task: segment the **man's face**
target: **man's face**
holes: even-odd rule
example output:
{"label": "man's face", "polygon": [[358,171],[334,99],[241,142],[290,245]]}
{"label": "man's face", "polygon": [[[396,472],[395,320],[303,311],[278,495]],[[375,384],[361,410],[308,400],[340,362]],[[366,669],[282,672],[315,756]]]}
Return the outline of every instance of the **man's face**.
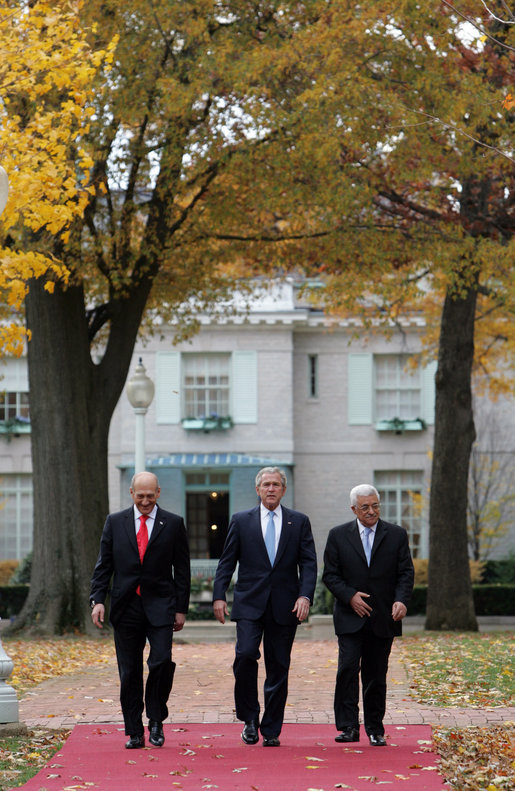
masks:
{"label": "man's face", "polygon": [[376,494],[364,497],[357,497],[357,506],[351,506],[353,511],[365,527],[373,527],[379,519],[380,505]]}
{"label": "man's face", "polygon": [[130,493],[133,501],[141,514],[147,515],[151,513],[160,495],[160,489],[157,485],[155,477],[149,474],[138,475],[134,483],[134,488],[130,488]]}
{"label": "man's face", "polygon": [[259,486],[256,487],[256,491],[263,505],[270,510],[275,510],[279,504],[286,490],[286,486],[282,484],[280,473],[265,473],[261,479]]}

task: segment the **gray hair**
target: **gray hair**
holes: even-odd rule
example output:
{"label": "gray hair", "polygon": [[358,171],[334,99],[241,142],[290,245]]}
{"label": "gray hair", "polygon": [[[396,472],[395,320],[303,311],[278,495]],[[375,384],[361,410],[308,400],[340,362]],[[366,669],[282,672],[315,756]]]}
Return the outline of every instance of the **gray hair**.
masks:
{"label": "gray hair", "polygon": [[283,487],[286,488],[287,483],[287,479],[286,475],[283,470],[275,466],[268,466],[270,467],[265,467],[260,470],[259,471],[256,476],[255,483],[256,488],[259,487],[262,479],[265,474],[279,474],[280,476]]}
{"label": "gray hair", "polygon": [[360,484],[351,489],[350,494],[350,502],[351,506],[356,506],[358,497],[367,497],[373,495],[376,497],[378,502],[380,502],[380,497],[378,492],[376,488],[369,484]]}

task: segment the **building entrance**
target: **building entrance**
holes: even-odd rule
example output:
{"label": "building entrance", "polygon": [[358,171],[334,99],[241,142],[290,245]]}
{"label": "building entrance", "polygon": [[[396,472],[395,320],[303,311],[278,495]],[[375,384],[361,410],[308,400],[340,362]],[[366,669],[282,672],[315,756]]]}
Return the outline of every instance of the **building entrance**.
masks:
{"label": "building entrance", "polygon": [[188,490],[192,485],[191,480],[188,487],[186,494],[186,523],[188,531],[191,559],[218,559],[221,555],[227,534],[229,521],[229,492],[223,490],[222,486],[213,485],[200,491],[198,480],[195,486],[196,491]]}

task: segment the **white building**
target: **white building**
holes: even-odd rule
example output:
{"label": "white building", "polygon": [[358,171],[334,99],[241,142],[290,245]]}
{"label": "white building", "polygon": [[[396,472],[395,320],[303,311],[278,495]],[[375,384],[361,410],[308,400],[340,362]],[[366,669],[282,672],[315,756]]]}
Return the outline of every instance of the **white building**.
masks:
{"label": "white building", "polygon": [[[321,565],[328,529],[351,518],[348,491],[358,483],[373,483],[381,493],[382,517],[406,526],[414,556],[428,557],[428,498],[433,440],[435,363],[425,368],[406,369],[407,357],[421,349],[422,322],[418,317],[404,323],[390,338],[363,331],[353,319],[330,324],[321,312],[298,302],[294,285],[290,281],[255,299],[248,314],[220,313],[216,321],[204,316],[200,332],[189,342],[173,347],[173,328],[160,328],[159,336],[135,347],[131,376],[140,357],[157,391],[145,419],[146,467],[158,474],[162,490],[160,505],[186,516],[194,565],[210,575],[221,552],[231,513],[256,503],[254,477],[263,465],[279,465],[288,473],[288,488],[284,503],[310,515]],[[5,506],[0,512],[0,558],[22,558],[31,548],[32,509],[29,423],[9,424],[8,418],[28,413],[25,360],[9,360],[5,372],[4,434],[0,444],[0,484]],[[128,488],[134,469],[135,415],[124,393],[114,414],[109,439],[110,510],[117,510],[129,504]],[[505,541],[494,555],[506,554],[510,543]]]}

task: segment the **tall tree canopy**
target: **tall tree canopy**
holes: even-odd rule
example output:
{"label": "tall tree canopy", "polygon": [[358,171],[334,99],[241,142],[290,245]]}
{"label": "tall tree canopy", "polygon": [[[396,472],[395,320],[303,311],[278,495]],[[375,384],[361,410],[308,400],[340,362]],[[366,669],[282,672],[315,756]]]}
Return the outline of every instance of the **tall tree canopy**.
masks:
{"label": "tall tree canopy", "polygon": [[[512,70],[511,27],[493,21],[482,3],[462,0],[459,12],[441,1],[431,9],[408,0],[358,4],[336,0],[287,3],[274,0],[125,0],[90,0],[80,18],[95,50],[120,37],[110,74],[101,73],[93,86],[91,128],[81,141],[93,160],[88,183],[92,190],[84,212],[67,239],[56,238],[52,252],[69,270],[69,283],[57,282],[52,296],[45,289],[45,278],[32,279],[26,301],[27,326],[33,332],[29,348],[35,508],[34,547],[40,562],[34,567],[29,598],[18,625],[35,624],[50,631],[87,627],[85,601],[107,503],[107,438],[111,416],[122,390],[140,323],[157,308],[167,316],[180,314],[190,295],[206,306],[230,287],[234,274],[297,266],[327,278],[327,303],[339,309],[362,309],[371,321],[398,316],[403,307],[424,309],[432,294],[440,295],[443,306],[439,345],[435,452],[432,486],[429,623],[430,627],[475,628],[466,549],[466,478],[474,432],[470,393],[476,319],[482,314],[498,341],[508,336],[508,271],[513,251],[513,167],[509,145],[509,112],[502,105]],[[480,31],[465,23],[468,14]]]}
{"label": "tall tree canopy", "polygon": [[[327,146],[313,151],[327,174],[324,207],[328,227],[340,223],[337,245],[333,233],[321,268],[328,278],[327,301],[338,309],[354,309],[361,302],[364,317],[379,324],[382,317],[394,322],[404,309],[421,309],[430,320],[437,304],[442,313],[437,339],[436,409],[430,505],[430,550],[427,628],[476,629],[467,558],[467,482],[470,454],[475,435],[471,395],[471,380],[474,364],[499,388],[508,386],[498,362],[513,352],[513,236],[515,229],[513,114],[509,90],[513,80],[515,27],[504,3],[489,4],[472,2],[437,2],[429,6],[412,2],[383,2],[371,4],[328,3],[324,29],[311,30],[314,45],[305,62],[314,64],[325,53],[334,52],[333,72],[316,85]],[[342,69],[343,52],[349,52]]]}
{"label": "tall tree canopy", "polygon": [[[51,292],[55,278],[66,278],[66,270],[52,254],[51,239],[70,225],[74,217],[83,212],[89,195],[87,184],[89,169],[93,162],[79,141],[87,131],[92,109],[87,106],[89,87],[102,62],[108,63],[108,52],[93,52],[78,22],[75,3],[38,2],[30,10],[27,4],[7,1],[0,9],[0,163],[9,177],[9,195],[0,226],[0,289],[3,294],[0,336],[0,349],[17,354],[23,349],[24,326],[13,317],[13,311],[22,305],[29,278],[48,273],[46,288]],[[77,166],[83,177],[80,184],[76,178]]]}
{"label": "tall tree canopy", "polygon": [[[82,140],[93,160],[88,185],[93,189],[82,217],[75,223],[67,239],[56,238],[52,251],[69,271],[68,283],[56,282],[53,295],[47,294],[45,277],[30,279],[25,318],[32,338],[28,346],[34,492],[34,563],[29,596],[15,627],[35,625],[46,632],[89,628],[87,608],[89,581],[107,508],[107,446],[110,421],[125,382],[134,345],[144,315],[158,307],[165,316],[178,315],[190,296],[196,297],[196,310],[229,290],[235,269],[271,259],[264,245],[281,237],[272,205],[307,206],[310,188],[289,165],[288,152],[298,118],[289,104],[299,90],[294,73],[286,86],[268,59],[296,63],[302,54],[295,49],[295,32],[311,23],[311,5],[262,2],[225,3],[214,0],[126,0],[90,0],[79,16],[94,49],[107,47],[115,35],[120,37],[111,71],[94,82],[90,97],[91,127]],[[287,259],[287,249],[275,245],[274,263]]]}

